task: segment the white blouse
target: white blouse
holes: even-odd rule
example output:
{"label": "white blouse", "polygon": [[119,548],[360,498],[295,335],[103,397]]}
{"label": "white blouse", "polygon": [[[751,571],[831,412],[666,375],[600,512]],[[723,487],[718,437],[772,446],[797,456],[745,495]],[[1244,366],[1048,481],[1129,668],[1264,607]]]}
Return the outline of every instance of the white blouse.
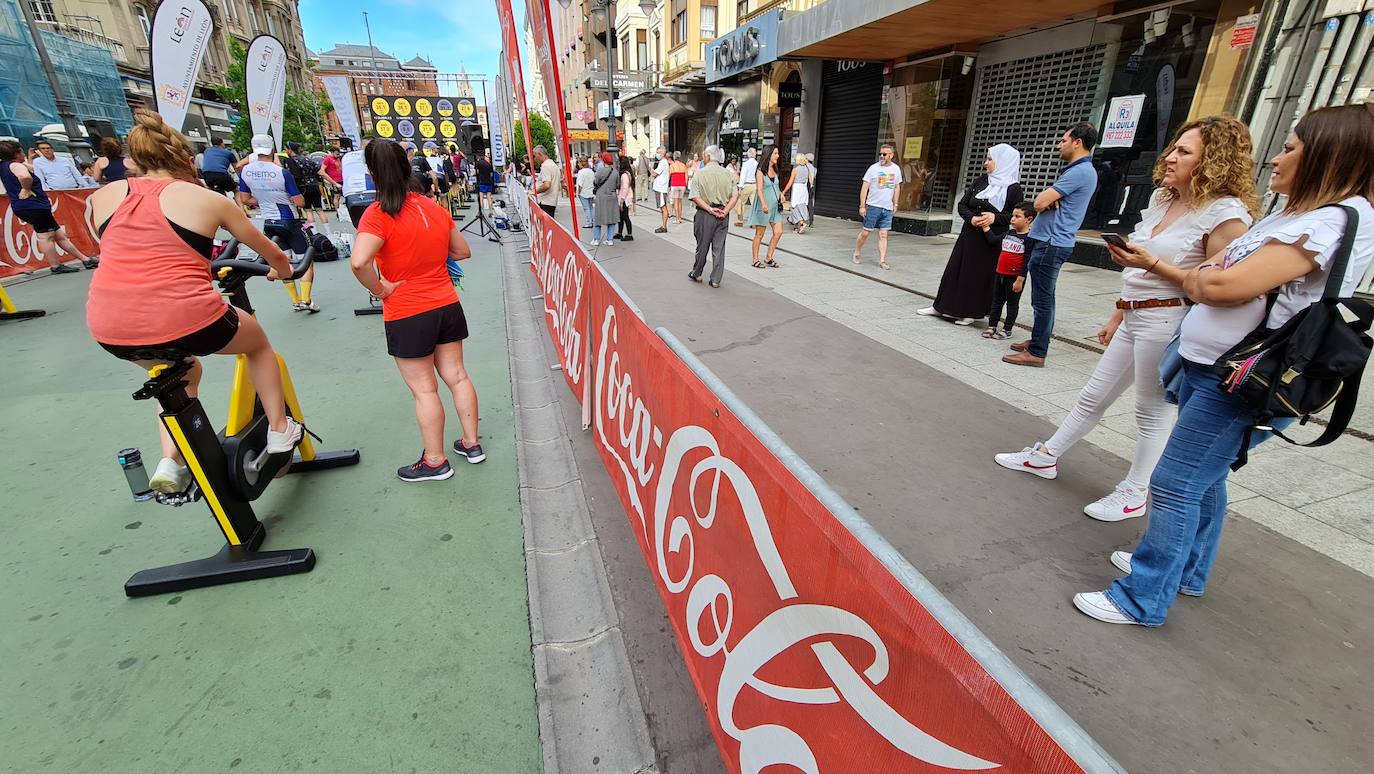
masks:
{"label": "white blouse", "polygon": [[[1204,237],[1227,220],[1237,220],[1247,227],[1254,221],[1242,201],[1235,197],[1225,197],[1214,200],[1201,208],[1188,210],[1156,236],[1151,236],[1169,209],[1171,202],[1164,194],[1165,189],[1157,189],[1152,196],[1150,205],[1142,212],[1142,219],[1130,236],[1129,241],[1144,247],[1163,262],[1170,262],[1181,270],[1190,271],[1205,260]],[[1184,297],[1184,293],[1179,286],[1143,269],[1128,268],[1123,271],[1122,299],[1135,301]]]}
{"label": "white blouse", "polygon": [[[1229,246],[1224,263],[1227,268],[1245,260],[1269,241],[1297,245],[1318,254],[1314,257],[1317,267],[1307,274],[1282,285],[1266,326],[1271,329],[1279,327],[1322,296],[1330,266],[1346,225],[1346,213],[1337,207],[1324,207],[1310,212],[1288,215],[1280,210],[1263,219]],[[1259,325],[1264,315],[1266,297],[1262,296],[1237,306],[1221,307],[1200,304],[1190,309],[1181,326],[1180,354],[1187,360],[1202,364],[1212,364]],[[1342,204],[1354,208],[1360,217],[1356,237],[1340,294],[1349,296],[1374,259],[1374,209],[1368,200],[1357,196],[1344,200]]]}

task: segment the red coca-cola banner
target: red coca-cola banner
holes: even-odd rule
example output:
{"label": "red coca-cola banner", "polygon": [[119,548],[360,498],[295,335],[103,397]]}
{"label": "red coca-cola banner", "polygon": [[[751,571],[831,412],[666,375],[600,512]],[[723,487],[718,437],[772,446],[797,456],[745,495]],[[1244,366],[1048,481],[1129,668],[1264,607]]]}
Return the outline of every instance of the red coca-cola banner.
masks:
{"label": "red coca-cola banner", "polygon": [[589,351],[587,344],[586,284],[589,270],[593,264],[578,241],[550,216],[537,206],[530,206],[528,229],[531,248],[531,270],[536,276],[543,293],[544,317],[557,352],[561,368],[570,388],[584,403],[587,385],[584,378]]}
{"label": "red coca-cola banner", "polygon": [[[19,219],[11,209],[9,196],[0,195],[0,216],[3,220],[3,244],[0,248],[0,278],[48,267],[39,249],[36,236],[31,226]],[[48,191],[48,196],[53,206],[54,217],[65,229],[74,246],[88,256],[95,256],[99,251],[99,243],[95,236],[96,229],[91,220],[88,200],[94,189]],[[77,260],[74,256],[59,253],[59,260],[65,262]]]}
{"label": "red coca-cola banner", "polygon": [[618,491],[651,570],[727,767],[736,772],[799,770],[805,772],[905,772],[995,769],[1012,772],[1073,772],[1083,770],[880,562],[631,309],[591,262],[583,274],[590,307],[594,441]]}

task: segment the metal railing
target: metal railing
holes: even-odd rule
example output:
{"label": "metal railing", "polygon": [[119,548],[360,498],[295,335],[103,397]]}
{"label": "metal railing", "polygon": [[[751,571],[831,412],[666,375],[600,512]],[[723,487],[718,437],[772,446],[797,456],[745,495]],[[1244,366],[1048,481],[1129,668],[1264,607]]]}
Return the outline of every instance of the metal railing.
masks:
{"label": "metal railing", "polygon": [[116,39],[65,22],[45,21],[36,21],[39,27],[56,33],[80,42],[106,49],[117,62],[128,64],[128,60],[123,43]]}

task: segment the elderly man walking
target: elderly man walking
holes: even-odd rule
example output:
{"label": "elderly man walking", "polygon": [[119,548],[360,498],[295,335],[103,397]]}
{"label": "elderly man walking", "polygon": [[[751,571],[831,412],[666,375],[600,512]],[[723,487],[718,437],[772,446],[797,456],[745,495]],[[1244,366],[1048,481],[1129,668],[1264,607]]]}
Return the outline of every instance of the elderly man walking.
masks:
{"label": "elderly man walking", "polygon": [[714,288],[719,288],[723,277],[725,256],[725,246],[729,224],[728,218],[739,197],[732,175],[719,164],[723,154],[719,147],[712,145],[705,149],[702,159],[704,166],[692,178],[690,196],[697,208],[694,220],[694,232],[696,247],[694,267],[688,276],[694,282],[701,282],[708,249],[712,254],[712,268],[709,285]]}

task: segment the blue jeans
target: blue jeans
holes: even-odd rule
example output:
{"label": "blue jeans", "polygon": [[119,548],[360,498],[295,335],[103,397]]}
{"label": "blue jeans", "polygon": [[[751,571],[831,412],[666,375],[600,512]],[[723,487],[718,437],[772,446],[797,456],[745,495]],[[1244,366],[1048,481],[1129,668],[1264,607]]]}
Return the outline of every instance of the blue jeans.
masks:
{"label": "blue jeans", "polygon": [[579,215],[582,219],[584,227],[591,226],[594,204],[594,197],[586,197],[578,196],[579,206]]}
{"label": "blue jeans", "polygon": [[[1221,390],[1219,377],[1207,366],[1185,361],[1180,396],[1178,419],[1150,482],[1147,529],[1132,557],[1130,576],[1115,580],[1106,593],[1113,603],[1130,618],[1151,627],[1162,625],[1177,593],[1202,596],[1216,555],[1227,503],[1226,480],[1248,426],[1254,422],[1254,413],[1237,398]],[[1252,448],[1273,434],[1255,432],[1250,443]],[[1275,421],[1280,430],[1289,422]]]}
{"label": "blue jeans", "polygon": [[1055,290],[1061,267],[1072,253],[1072,247],[1056,247],[1047,242],[1034,240],[1028,249],[1027,268],[1031,286],[1031,305],[1034,317],[1031,337],[1027,351],[1038,357],[1046,357],[1054,326],[1055,306]]}

